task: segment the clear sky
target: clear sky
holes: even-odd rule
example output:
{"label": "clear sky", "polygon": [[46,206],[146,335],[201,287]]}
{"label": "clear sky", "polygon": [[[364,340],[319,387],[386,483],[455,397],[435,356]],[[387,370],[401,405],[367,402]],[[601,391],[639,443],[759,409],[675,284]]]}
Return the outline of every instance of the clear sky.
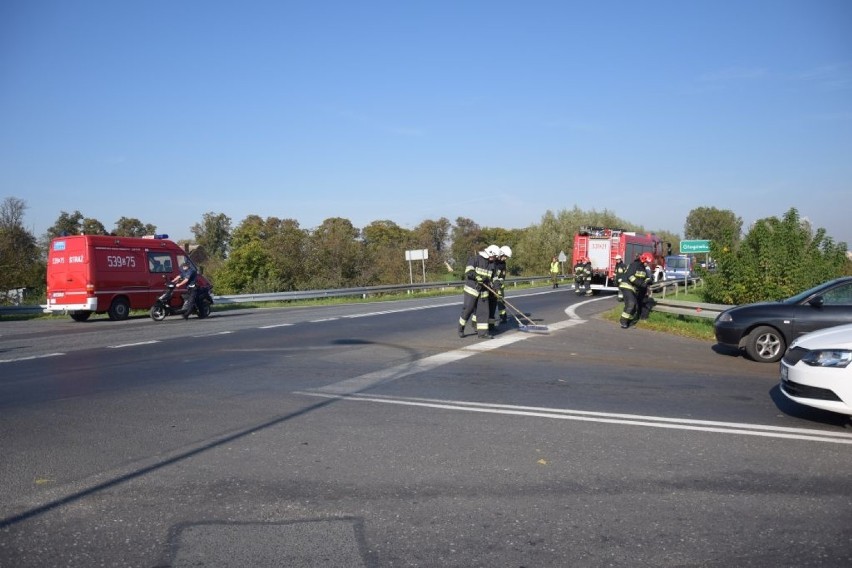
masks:
{"label": "clear sky", "polygon": [[747,224],[794,208],[835,239],[852,245],[852,0],[512,0],[275,0],[265,1],[125,0],[3,0],[0,4],[0,198],[14,196],[27,201],[25,225],[39,237],[64,210],[99,219],[109,231],[120,216],[135,217],[181,239],[205,212],[226,213],[235,225],[249,214],[295,219],[306,229],[330,217],[346,217],[358,228],[384,218],[411,229],[425,219],[468,217],[485,227],[521,228],[538,222],[548,209],[610,210],[628,222],[681,234],[688,211],[701,206],[733,210]]}

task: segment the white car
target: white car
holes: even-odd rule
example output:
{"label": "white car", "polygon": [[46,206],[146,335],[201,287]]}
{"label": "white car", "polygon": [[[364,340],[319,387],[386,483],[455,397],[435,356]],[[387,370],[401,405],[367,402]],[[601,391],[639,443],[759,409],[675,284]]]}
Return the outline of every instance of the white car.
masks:
{"label": "white car", "polygon": [[852,416],[852,324],[826,328],[803,335],[793,341],[781,361],[780,374],[780,389],[785,396],[800,404]]}

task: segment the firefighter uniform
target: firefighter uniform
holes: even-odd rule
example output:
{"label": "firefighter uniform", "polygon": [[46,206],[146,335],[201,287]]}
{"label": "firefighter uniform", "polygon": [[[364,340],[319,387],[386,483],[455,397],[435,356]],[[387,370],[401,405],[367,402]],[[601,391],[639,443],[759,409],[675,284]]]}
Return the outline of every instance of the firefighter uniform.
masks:
{"label": "firefighter uniform", "polygon": [[464,297],[462,310],[458,323],[458,335],[463,338],[467,322],[473,315],[478,337],[485,339],[492,338],[488,327],[489,311],[489,298],[491,294],[486,286],[490,287],[492,283],[495,255],[486,249],[469,259],[465,271],[465,283],[463,291]]}
{"label": "firefighter uniform", "polygon": [[559,263],[557,257],[552,257],[552,261],[550,265],[550,272],[552,287],[554,289],[558,288],[558,277],[560,270]]}
{"label": "firefighter uniform", "polygon": [[639,299],[643,297],[648,286],[651,282],[652,277],[645,264],[646,260],[645,255],[648,253],[644,253],[639,258],[635,260],[629,265],[619,286],[624,298],[624,305],[620,320],[621,328],[627,328],[638,319],[639,313]]}
{"label": "firefighter uniform", "polygon": [[591,266],[590,262],[587,267],[586,258],[579,258],[574,266],[575,292],[577,295],[581,295],[586,291],[590,292]]}
{"label": "firefighter uniform", "polygon": [[506,306],[504,300],[504,282],[507,272],[507,260],[512,254],[511,248],[503,245],[500,249],[500,254],[496,257],[492,288],[496,294],[489,306],[490,311],[489,324],[493,319],[496,325],[495,311],[498,318],[499,316],[499,322],[503,323],[507,321],[507,315]]}
{"label": "firefighter uniform", "polygon": [[618,287],[618,300],[623,302],[623,293],[620,284],[623,279],[625,273],[627,269],[627,265],[623,261],[622,257],[619,254],[616,258],[616,262],[614,270],[616,286]]}

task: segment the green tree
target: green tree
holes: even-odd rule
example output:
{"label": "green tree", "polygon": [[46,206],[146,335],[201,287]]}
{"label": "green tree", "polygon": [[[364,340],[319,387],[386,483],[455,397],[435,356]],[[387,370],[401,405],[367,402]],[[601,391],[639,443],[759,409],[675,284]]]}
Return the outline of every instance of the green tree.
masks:
{"label": "green tree", "polygon": [[788,297],[827,280],[843,275],[847,268],[846,243],[835,243],[821,227],[814,233],[809,222],[802,221],[797,210],[792,207],[781,219],[770,217],[757,221],[737,247],[722,243],[730,243],[734,235],[722,234],[719,241],[711,241],[711,255],[717,262],[717,271],[707,276],[704,296],[708,302],[731,304],[740,304]]}
{"label": "green tree", "polygon": [[445,275],[452,270],[450,242],[450,232],[453,224],[447,219],[443,217],[437,220],[426,220],[422,222],[413,229],[411,236],[412,241],[410,246],[414,249],[428,249],[428,257],[426,264],[427,278],[431,275]]}
{"label": "green tree", "polygon": [[264,219],[257,215],[248,215],[233,231],[230,241],[230,252],[220,268],[216,268],[212,276],[215,277],[217,289],[224,290],[231,290],[235,293],[246,292],[275,292],[297,289],[305,283],[305,253],[307,232],[299,228],[298,222],[291,219],[282,220],[274,217]]}
{"label": "green tree", "polygon": [[452,244],[451,245],[451,254],[453,269],[458,274],[463,272],[469,258],[484,248],[488,244],[483,240],[481,227],[471,219],[462,217],[458,217],[451,231]]}
{"label": "green tree", "polygon": [[742,219],[729,210],[721,210],[714,207],[699,207],[690,211],[687,217],[684,228],[684,239],[692,239],[709,240],[721,246],[734,246],[739,241],[742,230]]}
{"label": "green tree", "polygon": [[211,258],[223,259],[227,256],[231,235],[231,219],[223,213],[218,213],[208,212],[203,215],[201,223],[197,223],[192,226],[191,230],[195,237],[197,244],[203,247]]}
{"label": "green tree", "polygon": [[[26,288],[40,292],[45,288],[45,266],[41,252],[35,236],[24,228],[23,219],[26,204],[23,200],[13,197],[7,197],[0,205],[0,291]],[[9,300],[4,293],[0,298],[0,302],[6,303]]]}
{"label": "green tree", "polygon": [[276,291],[277,279],[276,268],[269,250],[264,242],[259,239],[255,239],[246,242],[232,250],[228,258],[215,274],[215,287],[222,293],[259,293]]}
{"label": "green tree", "polygon": [[[405,253],[412,238],[411,231],[407,230],[388,220],[377,220],[364,227],[361,232],[363,240],[365,258],[363,279],[364,285],[395,284],[409,282],[409,268],[405,258]],[[418,275],[420,272],[420,265],[418,261]]]}
{"label": "green tree", "polygon": [[273,262],[276,268],[278,289],[284,291],[302,289],[306,282],[305,262],[308,236],[308,232],[300,228],[298,222],[293,219],[287,219],[281,220],[275,219],[275,229],[268,240],[269,247]]}
{"label": "green tree", "polygon": [[104,225],[98,220],[94,218],[83,218],[81,226],[81,233],[88,235],[105,235],[108,233]]}
{"label": "green tree", "polygon": [[80,211],[76,210],[70,214],[62,210],[59,216],[53,225],[47,229],[46,233],[47,241],[51,240],[56,237],[68,235],[75,235],[80,234],[83,230],[83,226],[84,216]]}
{"label": "green tree", "polygon": [[146,235],[151,235],[156,233],[156,226],[151,224],[143,224],[139,219],[133,218],[129,218],[122,216],[115,224],[115,229],[113,232],[116,236],[137,237],[142,237]]}
{"label": "green tree", "polygon": [[328,218],[318,227],[311,232],[308,243],[307,263],[309,267],[309,287],[313,289],[338,288],[362,285],[361,270],[363,263],[362,244],[359,240],[360,233],[347,218]]}

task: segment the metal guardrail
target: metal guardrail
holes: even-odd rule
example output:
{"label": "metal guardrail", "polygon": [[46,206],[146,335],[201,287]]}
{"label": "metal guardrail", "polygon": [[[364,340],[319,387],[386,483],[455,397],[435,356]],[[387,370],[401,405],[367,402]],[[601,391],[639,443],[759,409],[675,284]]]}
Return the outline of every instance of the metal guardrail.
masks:
{"label": "metal guardrail", "polygon": [[[214,303],[221,304],[258,303],[276,301],[284,301],[318,299],[337,297],[360,297],[365,298],[371,295],[387,293],[410,293],[416,291],[450,289],[460,288],[464,286],[464,280],[430,283],[419,283],[350,288],[249,294],[233,295],[213,295]],[[0,306],[0,315],[17,315],[42,313],[46,307],[42,305],[28,305],[26,306]],[[534,284],[541,281],[550,281],[550,276],[512,278],[504,280],[506,286],[515,286],[521,283],[527,283]]]}
{"label": "metal guardrail", "polygon": [[693,302],[674,300],[667,298],[654,298],[656,303],[653,308],[654,311],[664,312],[678,315],[682,315],[694,317],[709,318],[715,319],[721,312],[732,307],[730,305]]}
{"label": "metal guardrail", "polygon": [[[214,302],[223,304],[314,299],[319,299],[335,297],[360,297],[365,298],[371,295],[387,293],[408,293],[416,291],[451,289],[464,287],[464,280],[453,281],[432,283],[419,283],[395,285],[372,286],[368,287],[285,292],[232,295],[214,295]],[[539,281],[549,281],[549,277],[528,277],[526,278],[514,278],[504,280],[505,285],[516,285],[520,283],[528,283],[533,284]]]}
{"label": "metal guardrail", "polygon": [[0,316],[5,315],[25,315],[41,313],[43,312],[43,306],[37,305],[20,305],[18,306],[0,306]]}
{"label": "metal guardrail", "polygon": [[732,307],[731,305],[686,301],[674,299],[666,294],[669,288],[675,287],[676,293],[680,286],[685,286],[688,290],[689,286],[700,284],[700,279],[691,279],[685,283],[681,280],[672,280],[657,283],[651,286],[652,292],[659,292],[663,294],[662,296],[654,296],[655,304],[653,310],[672,314],[714,319],[723,311]]}

